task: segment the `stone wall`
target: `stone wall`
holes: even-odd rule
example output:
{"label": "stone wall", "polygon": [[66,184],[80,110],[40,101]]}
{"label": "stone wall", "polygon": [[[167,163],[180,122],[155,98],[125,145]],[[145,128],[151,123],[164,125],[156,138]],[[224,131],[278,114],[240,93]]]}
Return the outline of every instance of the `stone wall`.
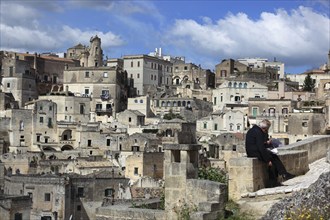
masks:
{"label": "stone wall", "polygon": [[281,147],[279,148],[279,152],[286,150],[306,150],[308,153],[308,162],[309,164],[313,162],[326,156],[328,148],[330,141],[330,136],[317,136],[319,137],[314,137],[310,138],[294,143],[291,144],[287,146]]}
{"label": "stone wall", "polygon": [[[229,160],[229,181],[228,185],[229,189],[229,198],[235,200],[240,199],[242,194],[253,192],[266,187],[268,183],[267,165],[255,158],[240,157],[242,158],[234,158]],[[287,170],[287,171],[296,175],[304,175],[309,169],[308,165],[317,160],[326,157],[328,149],[328,144],[330,141],[330,137],[325,136],[311,138],[282,147],[279,148],[279,156]]]}
{"label": "stone wall", "polygon": [[166,218],[165,211],[161,210],[145,209],[135,208],[119,207],[115,206],[117,207],[101,207],[97,209],[96,220],[116,220],[121,219],[119,220],[126,219],[142,220],[149,219],[166,220]]}
{"label": "stone wall", "polygon": [[190,179],[188,180],[187,181],[187,187],[186,198],[197,206],[201,203],[206,202],[215,202],[220,203],[221,207],[224,207],[225,203],[227,200],[227,187],[226,185],[221,183],[208,180]]}

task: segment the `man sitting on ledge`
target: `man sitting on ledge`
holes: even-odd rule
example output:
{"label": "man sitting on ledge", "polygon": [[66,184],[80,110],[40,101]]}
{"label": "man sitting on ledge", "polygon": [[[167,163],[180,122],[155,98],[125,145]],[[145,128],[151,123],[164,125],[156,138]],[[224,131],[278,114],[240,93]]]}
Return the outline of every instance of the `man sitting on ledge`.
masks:
{"label": "man sitting on ledge", "polygon": [[281,175],[284,180],[288,180],[296,176],[287,172],[283,164],[277,155],[272,153],[267,149],[267,145],[269,145],[268,131],[271,125],[270,120],[264,119],[258,124],[260,125],[255,125],[247,132],[245,145],[246,147],[246,152],[248,157],[256,157],[260,160],[268,164],[269,170],[270,187],[281,186],[282,184],[278,182],[278,175]]}

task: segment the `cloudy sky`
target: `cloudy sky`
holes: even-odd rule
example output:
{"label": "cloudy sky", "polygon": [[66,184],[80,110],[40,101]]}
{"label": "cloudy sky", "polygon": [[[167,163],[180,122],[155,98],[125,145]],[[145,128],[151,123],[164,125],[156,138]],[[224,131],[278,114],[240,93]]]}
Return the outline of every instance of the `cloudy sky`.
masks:
{"label": "cloudy sky", "polygon": [[90,37],[96,35],[101,37],[104,54],[110,58],[118,58],[124,55],[141,54],[147,54],[161,47],[163,54],[186,57],[186,61],[201,65],[212,70],[222,59],[235,58],[258,57],[267,58],[271,61],[275,58],[285,63],[287,73],[299,73],[312,68],[316,68],[327,62],[327,57],[330,47],[330,21],[329,16],[330,0],[221,0],[203,1],[194,0],[190,1],[166,0],[158,1],[112,0],[0,0],[0,50],[10,50],[24,52],[66,52],[66,49],[80,43],[88,45]]}

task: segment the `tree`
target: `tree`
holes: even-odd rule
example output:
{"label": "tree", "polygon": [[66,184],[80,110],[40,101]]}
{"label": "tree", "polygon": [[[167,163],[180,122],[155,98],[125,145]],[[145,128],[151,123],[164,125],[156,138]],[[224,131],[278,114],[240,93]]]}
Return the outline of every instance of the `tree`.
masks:
{"label": "tree", "polygon": [[303,86],[303,91],[307,91],[311,92],[314,91],[315,86],[315,82],[310,75],[309,73],[305,78]]}

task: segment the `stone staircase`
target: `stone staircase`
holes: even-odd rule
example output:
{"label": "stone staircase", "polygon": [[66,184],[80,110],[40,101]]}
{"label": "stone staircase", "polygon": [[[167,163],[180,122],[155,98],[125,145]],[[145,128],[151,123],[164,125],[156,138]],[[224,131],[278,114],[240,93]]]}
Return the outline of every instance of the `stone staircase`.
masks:
{"label": "stone staircase", "polygon": [[203,202],[199,203],[198,210],[198,211],[193,213],[190,217],[191,220],[214,220],[218,219],[223,215],[223,211],[222,209],[223,205],[221,203],[214,201],[210,201],[206,202]]}

